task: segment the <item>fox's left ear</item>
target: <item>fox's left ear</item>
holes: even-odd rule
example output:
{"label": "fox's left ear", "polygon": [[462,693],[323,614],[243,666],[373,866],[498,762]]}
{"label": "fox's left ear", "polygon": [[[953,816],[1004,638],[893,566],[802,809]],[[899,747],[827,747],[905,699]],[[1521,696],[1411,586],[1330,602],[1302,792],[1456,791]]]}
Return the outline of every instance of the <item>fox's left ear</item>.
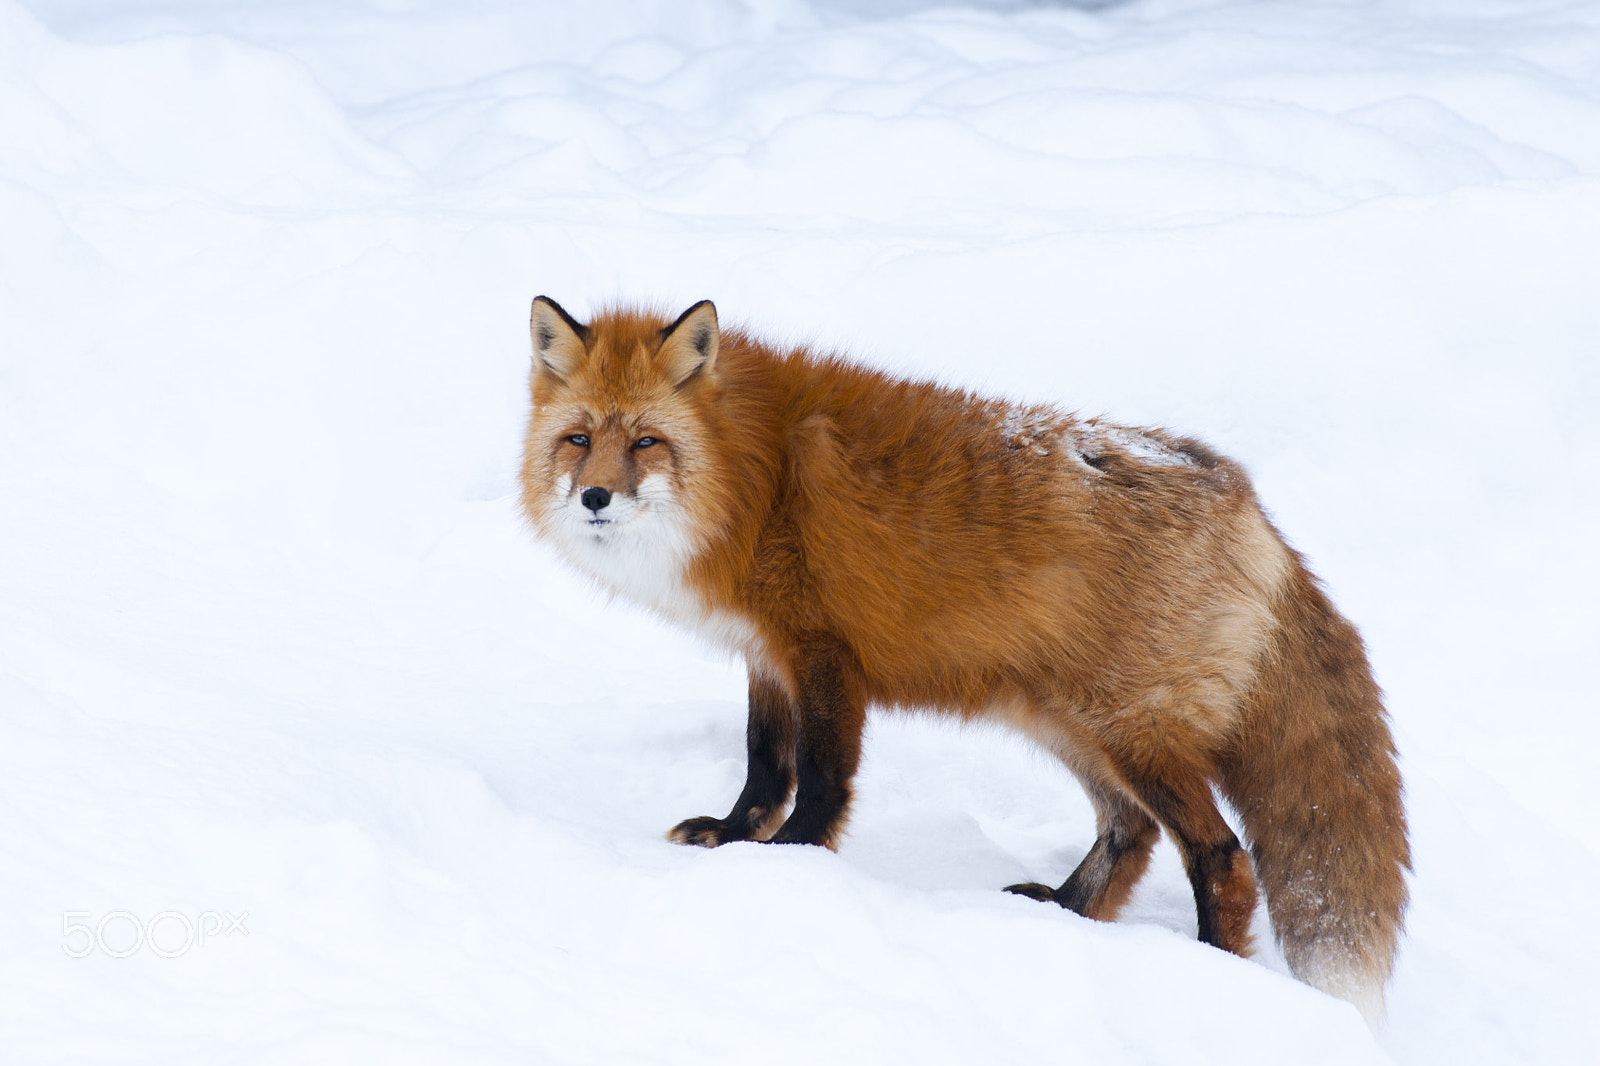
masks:
{"label": "fox's left ear", "polygon": [[661,370],[676,388],[681,388],[695,378],[714,375],[720,336],[715,307],[710,300],[702,300],[688,309],[661,332],[662,344],[657,356]]}

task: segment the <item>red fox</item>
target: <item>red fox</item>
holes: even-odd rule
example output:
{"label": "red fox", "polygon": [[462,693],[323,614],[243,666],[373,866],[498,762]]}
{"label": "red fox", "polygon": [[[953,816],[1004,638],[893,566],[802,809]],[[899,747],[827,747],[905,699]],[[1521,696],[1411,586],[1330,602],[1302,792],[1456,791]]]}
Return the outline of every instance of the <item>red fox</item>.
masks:
{"label": "red fox", "polygon": [[[1014,884],[1008,890],[1106,921],[1117,916],[1164,829],[1179,850],[1195,896],[1200,941],[1248,956],[1259,878],[1282,952],[1295,975],[1378,1016],[1402,924],[1410,857],[1395,750],[1361,639],[1266,517],[1242,468],[1194,440],[889,377],[838,358],[776,349],[739,330],[722,331],[712,302],[700,301],[674,320],[640,309],[607,309],[584,326],[546,296],[532,303],[532,408],[522,464],[522,505],[536,533],[600,585],[698,631],[743,657],[748,667],[747,782],[727,817],[691,817],[669,831],[671,841],[710,847],[745,840],[833,846],[846,822],[869,704],[1008,722],[1056,755],[1084,786],[1096,812],[1098,839],[1062,885]],[[1248,855],[1219,811],[1214,785],[1238,813],[1250,845]]]}

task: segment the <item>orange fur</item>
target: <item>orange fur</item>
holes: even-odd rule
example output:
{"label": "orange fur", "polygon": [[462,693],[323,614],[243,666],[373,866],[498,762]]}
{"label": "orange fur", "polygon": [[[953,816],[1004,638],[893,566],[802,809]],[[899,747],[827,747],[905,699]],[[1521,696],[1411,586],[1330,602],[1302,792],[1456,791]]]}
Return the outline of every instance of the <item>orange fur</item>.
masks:
{"label": "orange fur", "polygon": [[[832,844],[843,827],[868,704],[1001,719],[1057,753],[1094,797],[1101,839],[1064,886],[1014,886],[1096,917],[1113,918],[1143,869],[1159,824],[1177,843],[1195,889],[1202,939],[1246,955],[1258,875],[1289,964],[1304,979],[1374,1008],[1388,975],[1404,908],[1409,854],[1392,742],[1359,639],[1265,517],[1241,468],[1192,440],[892,378],[838,358],[772,349],[741,331],[722,331],[708,302],[671,321],[645,310],[609,309],[584,327],[542,296],[534,305],[535,371],[523,469],[523,505],[536,531],[597,581],[741,653],[751,673],[750,780],[730,816],[684,821],[672,839],[711,846],[735,838]],[[1255,869],[1215,806],[1215,783],[1243,818]]]}

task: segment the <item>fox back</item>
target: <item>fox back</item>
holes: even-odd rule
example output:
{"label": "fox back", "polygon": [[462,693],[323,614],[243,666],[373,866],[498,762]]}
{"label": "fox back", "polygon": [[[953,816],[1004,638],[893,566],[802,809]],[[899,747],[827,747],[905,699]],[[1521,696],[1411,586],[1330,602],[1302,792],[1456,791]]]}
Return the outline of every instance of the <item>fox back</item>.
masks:
{"label": "fox back", "polygon": [[[740,331],[722,331],[709,301],[673,319],[628,308],[606,311],[584,326],[543,296],[534,303],[532,405],[523,463],[523,506],[536,531],[600,585],[699,631],[744,657],[750,671],[749,777],[729,816],[687,819],[669,837],[706,847],[741,839],[832,845],[845,824],[868,704],[1004,720],[1055,753],[1085,786],[1097,811],[1097,844],[1062,886],[1014,885],[1011,890],[1109,920],[1127,898],[1161,829],[1177,844],[1195,892],[1200,939],[1247,955],[1259,872],[1276,933],[1296,974],[1376,1012],[1400,927],[1409,857],[1392,743],[1360,641],[1266,518],[1242,469],[1194,440],[1077,417],[1048,406],[1020,406],[924,382],[904,382],[837,358],[773,349]],[[1242,815],[1251,847],[1247,854],[1214,805],[1214,783]]]}

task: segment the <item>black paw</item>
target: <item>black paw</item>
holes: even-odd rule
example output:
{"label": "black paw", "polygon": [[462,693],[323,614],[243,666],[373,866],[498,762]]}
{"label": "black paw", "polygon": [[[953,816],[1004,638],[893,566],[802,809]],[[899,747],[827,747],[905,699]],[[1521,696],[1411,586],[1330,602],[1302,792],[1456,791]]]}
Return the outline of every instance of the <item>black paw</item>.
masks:
{"label": "black paw", "polygon": [[836,825],[817,824],[809,819],[797,819],[791,816],[771,836],[766,842],[776,844],[794,844],[820,846],[832,850],[836,850],[836,840],[842,826]]}
{"label": "black paw", "polygon": [[1005,887],[1004,891],[1043,902],[1052,902],[1059,903],[1054,889],[1047,885],[1039,883],[1020,883]]}
{"label": "black paw", "polygon": [[748,829],[731,823],[727,820],[707,816],[686,819],[667,832],[666,838],[674,843],[712,848],[732,841],[749,839]]}

